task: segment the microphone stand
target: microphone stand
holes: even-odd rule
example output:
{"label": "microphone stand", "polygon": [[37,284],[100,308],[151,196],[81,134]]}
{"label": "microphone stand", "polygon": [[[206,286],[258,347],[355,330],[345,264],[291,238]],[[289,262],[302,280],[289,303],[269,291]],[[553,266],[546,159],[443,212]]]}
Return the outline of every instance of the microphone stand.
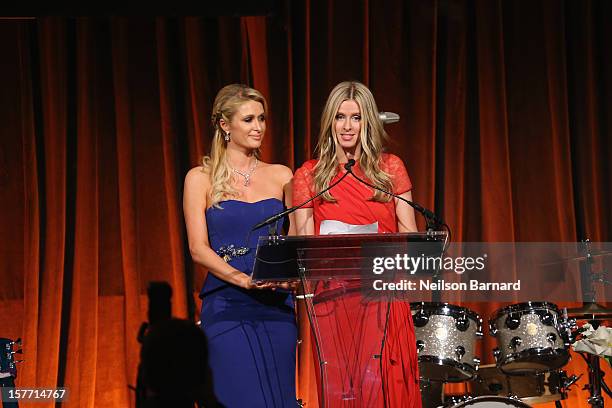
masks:
{"label": "microphone stand", "polygon": [[[361,183],[371,188],[375,189],[400,200],[404,202],[413,208],[418,212],[423,215],[426,221],[426,226],[428,234],[441,229],[442,225],[447,227],[450,238],[450,227],[434,213],[430,210],[421,206],[421,205],[378,187],[360,178],[353,172],[351,167],[355,164],[352,158],[345,166],[347,173],[345,174],[350,174]],[[441,289],[436,289],[432,291],[432,302],[438,302],[441,300]],[[439,282],[439,270],[436,270],[432,275],[432,281]],[[444,246],[442,253],[447,249]]]}
{"label": "microphone stand", "polygon": [[[348,176],[348,174],[353,172],[348,171],[351,167],[355,165],[355,160],[351,159],[345,166],[347,172],[343,175],[335,182],[330,185],[314,196],[310,198],[302,203],[276,214],[271,216],[255,225],[251,230],[252,232],[264,226],[269,225],[290,214],[299,209],[305,205],[319,197],[326,192],[337,185]],[[271,227],[270,231],[270,235],[276,235],[276,228],[272,229]]]}
{"label": "microphone stand", "polygon": [[[439,230],[441,226],[445,224],[437,215],[430,210],[421,206],[421,205],[378,187],[364,180],[359,177],[353,172],[351,167],[354,165],[354,161],[352,158],[345,166],[347,173],[352,175],[356,179],[363,184],[371,188],[375,189],[400,200],[404,202],[410,206],[423,215],[426,221],[426,227],[429,233],[431,231]],[[353,164],[349,166],[351,160]]]}
{"label": "microphone stand", "polygon": [[[406,199],[400,196],[371,184],[357,176],[351,169],[357,162],[353,159],[349,159],[344,166],[346,173],[328,187],[304,202],[265,219],[254,226],[251,230],[252,231],[273,223],[302,207],[320,196],[334,187],[347,177],[349,174],[362,183],[371,188],[375,189],[400,200],[406,203],[424,216],[428,232],[439,230],[441,226],[446,225],[437,215],[430,210],[412,201]],[[270,228],[271,235],[276,235],[276,228]]]}

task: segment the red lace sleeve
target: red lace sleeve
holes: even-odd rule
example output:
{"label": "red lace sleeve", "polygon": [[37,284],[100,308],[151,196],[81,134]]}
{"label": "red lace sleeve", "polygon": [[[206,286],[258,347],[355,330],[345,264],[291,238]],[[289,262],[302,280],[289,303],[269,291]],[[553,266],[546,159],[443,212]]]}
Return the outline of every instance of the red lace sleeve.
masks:
{"label": "red lace sleeve", "polygon": [[412,188],[412,183],[402,160],[398,156],[391,154],[383,154],[383,170],[392,176],[393,192],[399,195],[411,190]]}
{"label": "red lace sleeve", "polygon": [[[292,205],[297,205],[307,200],[315,195],[313,191],[313,176],[314,160],[310,160],[297,170],[296,171],[293,177],[292,183],[293,197],[293,201]],[[302,208],[309,208],[313,207],[313,203],[311,201]]]}

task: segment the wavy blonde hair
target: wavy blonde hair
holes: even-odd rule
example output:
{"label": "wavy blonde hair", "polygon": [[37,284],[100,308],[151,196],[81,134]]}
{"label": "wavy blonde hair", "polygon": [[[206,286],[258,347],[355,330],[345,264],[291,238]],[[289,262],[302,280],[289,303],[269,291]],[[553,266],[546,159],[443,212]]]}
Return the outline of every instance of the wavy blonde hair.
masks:
{"label": "wavy blonde hair", "polygon": [[[383,150],[383,142],[389,138],[379,117],[379,112],[372,93],[366,86],[359,82],[353,81],[347,81],[334,86],[327,100],[322,113],[320,131],[317,147],[319,161],[314,169],[314,183],[315,191],[319,192],[328,187],[332,179],[337,175],[339,162],[336,153],[338,148],[335,130],[335,118],[341,104],[347,100],[353,100],[358,104],[361,114],[361,122],[359,138],[361,145],[361,152],[358,161],[360,167],[370,182],[380,188],[390,191],[392,187],[391,176],[380,169],[380,161]],[[381,202],[388,202],[391,197],[375,189],[371,200]],[[323,199],[330,202],[336,202],[334,198],[329,191],[322,195]]]}
{"label": "wavy blonde hair", "polygon": [[[210,154],[204,157],[202,161],[204,172],[208,174],[212,184],[209,194],[210,205],[219,208],[219,202],[230,197],[238,196],[239,192],[231,186],[231,182],[233,175],[231,168],[226,158],[227,147],[227,143],[224,138],[225,133],[221,127],[220,122],[222,119],[226,123],[230,123],[233,117],[241,105],[247,102],[252,101],[258,102],[262,104],[264,109],[264,113],[267,112],[267,103],[263,95],[258,91],[243,84],[231,84],[224,87],[219,91],[214,100],[211,118],[214,132]],[[256,158],[260,159],[260,152],[258,148],[253,152]]]}

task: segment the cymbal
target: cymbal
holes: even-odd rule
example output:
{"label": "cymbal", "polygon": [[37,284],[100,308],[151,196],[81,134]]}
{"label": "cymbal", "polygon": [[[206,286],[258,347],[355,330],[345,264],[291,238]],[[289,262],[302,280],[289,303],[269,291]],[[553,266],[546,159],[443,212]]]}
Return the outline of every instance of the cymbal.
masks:
{"label": "cymbal", "polygon": [[612,255],[612,251],[611,251],[605,250],[607,251],[591,251],[588,256],[585,254],[581,254],[564,258],[558,261],[554,262],[555,263],[563,263],[573,261],[584,261],[597,257],[604,256],[608,256]]}
{"label": "cymbal", "polygon": [[572,308],[567,310],[568,316],[574,318],[581,320],[603,320],[612,319],[612,310],[604,307],[596,303],[586,303],[585,305],[579,308]]}

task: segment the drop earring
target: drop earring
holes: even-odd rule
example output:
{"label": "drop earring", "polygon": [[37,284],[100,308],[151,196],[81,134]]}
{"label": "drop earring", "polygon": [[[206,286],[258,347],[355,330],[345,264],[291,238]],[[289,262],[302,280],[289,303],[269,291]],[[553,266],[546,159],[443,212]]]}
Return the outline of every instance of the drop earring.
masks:
{"label": "drop earring", "polygon": [[230,132],[226,132],[224,135],[224,140],[227,142],[231,141],[230,140]]}

